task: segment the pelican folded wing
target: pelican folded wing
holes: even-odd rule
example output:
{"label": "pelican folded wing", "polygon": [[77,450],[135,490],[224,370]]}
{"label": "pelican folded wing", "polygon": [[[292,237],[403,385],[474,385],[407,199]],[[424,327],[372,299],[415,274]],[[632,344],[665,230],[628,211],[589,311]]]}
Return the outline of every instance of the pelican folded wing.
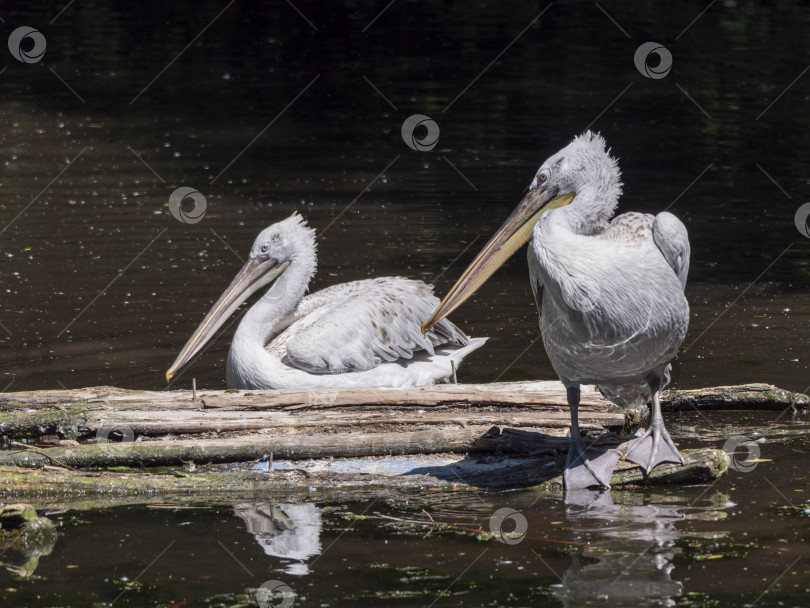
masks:
{"label": "pelican folded wing", "polygon": [[294,366],[311,373],[336,374],[373,369],[384,362],[392,362],[402,359],[408,360],[421,351],[434,355],[434,347],[449,343],[464,345],[469,343],[469,338],[449,321],[442,322],[424,336],[420,330],[420,324],[439,303],[429,286],[421,282],[398,277],[386,277],[347,284],[352,290],[328,289],[329,293],[318,292],[302,301],[301,306],[309,309],[315,307],[309,314],[310,320],[286,341],[287,360]]}

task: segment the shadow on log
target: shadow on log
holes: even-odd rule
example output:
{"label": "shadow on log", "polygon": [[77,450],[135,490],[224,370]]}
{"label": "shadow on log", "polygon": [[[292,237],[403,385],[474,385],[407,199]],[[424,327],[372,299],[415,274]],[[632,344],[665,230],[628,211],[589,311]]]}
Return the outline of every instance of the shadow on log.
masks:
{"label": "shadow on log", "polygon": [[[41,469],[28,469],[0,466],[0,500],[32,498],[42,501],[108,496],[123,497],[147,496],[153,501],[159,496],[196,496],[201,499],[244,497],[267,492],[281,493],[296,489],[331,490],[350,487],[363,488],[469,488],[476,487],[497,489],[522,488],[556,492],[563,490],[557,461],[535,460],[501,468],[495,473],[465,473],[460,475],[453,471],[455,465],[432,466],[426,457],[424,467],[415,467],[405,474],[361,474],[322,472],[308,472],[305,468],[275,470],[271,472],[206,470],[192,471],[181,469],[164,472],[70,471],[53,467]],[[630,487],[644,484],[699,483],[714,480],[728,470],[729,458],[722,450],[683,450],[685,465],[659,465],[647,479],[639,467],[630,463],[620,463],[610,481],[615,488]]]}
{"label": "shadow on log", "polygon": [[[0,451],[0,466],[36,468],[48,465],[76,468],[111,467],[144,467],[183,466],[189,463],[201,465],[253,461],[269,458],[297,460],[332,458],[352,458],[395,455],[421,455],[445,453],[473,453],[539,455],[554,455],[567,452],[569,439],[541,433],[491,427],[469,427],[465,429],[435,429],[402,433],[320,433],[312,435],[254,435],[220,439],[179,439],[167,441],[110,442],[31,450],[23,447]],[[610,440],[612,436],[603,436],[599,443]]]}

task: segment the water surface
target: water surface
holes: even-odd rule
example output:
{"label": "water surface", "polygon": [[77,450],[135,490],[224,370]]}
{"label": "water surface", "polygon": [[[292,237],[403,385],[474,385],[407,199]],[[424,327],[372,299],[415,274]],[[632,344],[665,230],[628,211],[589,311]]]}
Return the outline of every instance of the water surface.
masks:
{"label": "water surface", "polygon": [[[442,295],[518,201],[541,162],[588,126],[601,132],[620,161],[625,187],[619,210],[672,211],[687,224],[693,249],[687,295],[692,309],[690,330],[674,368],[673,385],[682,388],[764,381],[795,391],[809,390],[810,241],[795,229],[794,214],[810,197],[809,12],[803,4],[724,3],[529,3],[494,5],[430,1],[359,4],[213,2],[124,4],[86,0],[68,4],[6,3],[0,11],[0,39],[24,24],[39,29],[48,41],[42,62],[21,64],[0,44],[0,342],[0,390],[108,385],[162,390],[165,368],[235,273],[259,230],[297,210],[319,233],[319,267],[312,290],[347,280],[395,274],[431,281]],[[299,605],[430,605],[437,593],[458,579],[436,605],[581,605],[583,597],[614,605],[799,605],[810,580],[803,545],[806,517],[774,511],[774,504],[800,503],[807,488],[805,441],[779,443],[753,473],[732,473],[711,488],[679,488],[613,497],[617,506],[600,510],[524,493],[447,496],[447,518],[428,490],[373,507],[394,517],[423,517],[422,506],[442,521],[486,522],[496,507],[523,509],[535,539],[512,546],[482,543],[468,535],[398,536],[379,519],[346,531],[343,511],[361,512],[368,503],[338,505],[314,495],[287,498],[287,505],[313,500],[323,521],[319,547],[341,540],[304,574],[290,574],[282,558],[270,556],[252,538],[233,504],[194,510],[124,508],[60,515],[64,533],[29,582],[12,583],[3,600],[14,605],[86,605],[92,601],[134,605],[167,605],[238,592],[276,576],[300,592]],[[522,251],[452,318],[471,334],[492,338],[460,368],[461,381],[555,377],[538,337],[537,319]],[[182,375],[174,386],[222,388],[231,327]],[[182,224],[168,212],[168,196],[179,186],[196,187],[207,199],[206,215],[196,224]],[[632,63],[637,47],[650,39],[670,49],[674,64],[664,79],[645,78]],[[433,151],[412,151],[399,133],[404,119],[417,113],[432,117],[442,132]],[[680,436],[707,434],[719,448],[730,435],[697,418]],[[131,583],[171,539],[177,540],[158,566]],[[768,413],[744,432],[766,427],[777,417]],[[797,555],[803,560],[778,578]]]}

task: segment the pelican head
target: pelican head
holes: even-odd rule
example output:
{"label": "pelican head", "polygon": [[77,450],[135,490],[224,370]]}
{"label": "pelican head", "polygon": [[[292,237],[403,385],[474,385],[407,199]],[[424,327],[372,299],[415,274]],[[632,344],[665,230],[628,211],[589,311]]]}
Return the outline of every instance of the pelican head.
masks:
{"label": "pelican head", "polygon": [[309,250],[305,259],[313,266],[309,276],[314,272],[315,231],[308,227],[300,215],[294,213],[291,217],[272,225],[261,232],[253,243],[248,260],[193,333],[166,374],[167,381],[209,341],[239,305],[260,289],[278,279],[302,253],[304,249]]}
{"label": "pelican head", "polygon": [[545,212],[571,205],[570,214],[576,233],[589,234],[601,229],[612,215],[621,192],[621,183],[617,162],[608,154],[603,137],[588,131],[573,140],[570,144],[546,160],[536,173],[527,193],[517,207],[469,266],[430,317],[422,325],[423,333],[450,314],[478,290],[497,269],[530,239],[534,227]]}

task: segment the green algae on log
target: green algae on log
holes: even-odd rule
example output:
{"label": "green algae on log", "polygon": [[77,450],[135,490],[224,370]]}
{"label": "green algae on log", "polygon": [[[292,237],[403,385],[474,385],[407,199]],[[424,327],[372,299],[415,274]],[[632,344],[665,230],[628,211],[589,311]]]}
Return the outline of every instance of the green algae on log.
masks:
{"label": "green algae on log", "polygon": [[[730,464],[730,456],[723,450],[707,448],[696,450],[680,450],[684,460],[684,464],[664,463],[658,465],[648,475],[642,468],[627,461],[620,461],[615,470],[610,482],[613,487],[630,486],[703,483],[713,481],[727,472]],[[562,475],[549,481],[546,485],[552,485],[562,488],[563,484]]]}
{"label": "green algae on log", "polygon": [[[13,467],[0,467],[0,499],[34,498],[38,501],[96,496],[133,497],[181,496],[205,500],[214,497],[243,496],[255,493],[284,492],[296,489],[376,488],[383,493],[393,488],[453,488],[468,487],[495,488],[534,488],[556,491],[562,488],[559,465],[549,467],[544,459],[498,469],[497,475],[484,471],[477,475],[465,473],[463,481],[455,477],[443,479],[429,473],[432,468],[442,472],[445,466],[435,467],[426,459],[423,473],[402,475],[337,473],[326,471],[307,471],[303,469],[281,469],[270,472],[205,470],[191,471],[184,469],[160,472],[131,471],[127,472],[101,471],[97,472],[71,471],[54,467],[33,470]],[[727,454],[720,449],[683,450],[685,465],[660,465],[647,477],[638,466],[625,462],[619,464],[610,482],[616,488],[653,484],[682,483],[700,483],[713,480],[725,473],[729,462]]]}
{"label": "green algae on log", "polygon": [[735,410],[748,409],[781,411],[789,407],[796,408],[807,408],[809,400],[808,395],[790,392],[768,384],[753,383],[743,385],[714,387],[681,391],[677,390],[670,390],[662,401],[662,407],[664,411],[699,410]]}
{"label": "green algae on log", "polygon": [[[441,454],[512,454],[543,458],[537,466],[559,467],[558,459],[568,450],[569,417],[564,388],[559,382],[518,382],[481,385],[443,385],[403,389],[381,388],[299,391],[199,391],[195,397],[190,391],[152,392],[100,387],[73,390],[0,393],[0,438],[10,449],[0,450],[0,466],[24,467],[29,469],[63,467],[86,468],[182,466],[191,462],[198,464],[241,462],[269,458],[293,460]],[[665,409],[780,409],[806,406],[808,397],[761,384],[670,392],[665,398]],[[618,443],[618,433],[642,421],[641,412],[619,413],[594,388],[584,390],[579,428],[602,443]],[[621,483],[697,482],[723,474],[725,453],[712,450],[694,452],[694,458],[706,458],[706,462],[691,461],[687,467],[660,466],[646,479],[638,467],[622,472]],[[553,482],[551,473],[540,480],[533,471],[527,471],[524,486]],[[519,467],[502,478],[519,484]],[[378,478],[380,484],[394,484],[393,476]],[[124,441],[110,442],[114,430]],[[40,442],[34,449],[31,440]]]}
{"label": "green algae on log", "polygon": [[407,432],[400,431],[371,433],[343,432],[324,432],[312,434],[253,434],[234,437],[205,439],[183,439],[97,443],[39,449],[14,448],[0,451],[0,465],[33,468],[56,464],[75,468],[114,467],[118,466],[139,467],[181,466],[188,463],[207,464],[253,461],[273,455],[276,459],[350,458],[393,455],[453,453],[500,453],[534,455],[565,453],[570,440],[562,436],[553,436],[540,432],[484,426],[469,426],[465,428],[437,428]]}

